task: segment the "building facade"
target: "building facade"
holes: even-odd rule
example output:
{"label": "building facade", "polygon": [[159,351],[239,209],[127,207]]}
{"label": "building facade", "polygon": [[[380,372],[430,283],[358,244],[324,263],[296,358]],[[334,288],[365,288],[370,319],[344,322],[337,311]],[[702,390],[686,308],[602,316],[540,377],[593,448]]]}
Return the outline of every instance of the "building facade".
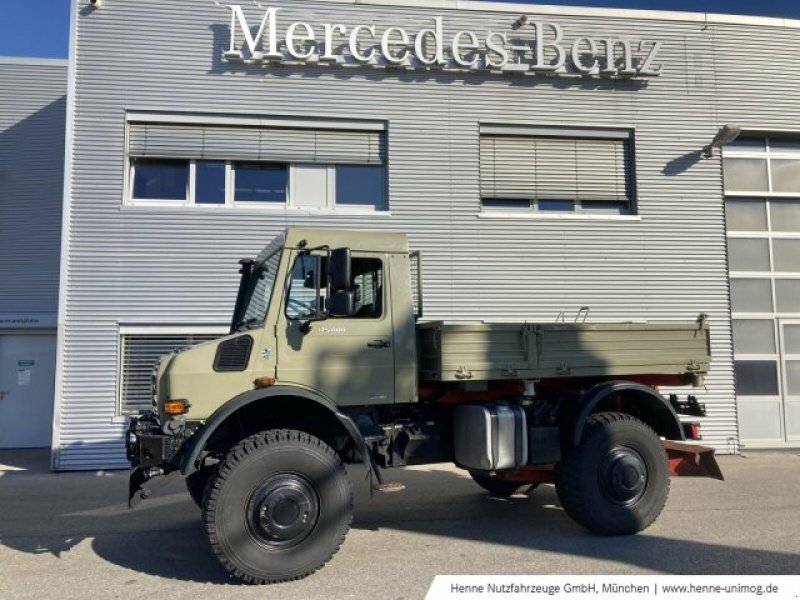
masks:
{"label": "building facade", "polygon": [[0,58],[0,448],[50,446],[52,430],[59,278],[67,81],[67,60],[54,60]]}
{"label": "building facade", "polygon": [[[800,23],[783,20],[677,13],[548,7],[448,0],[284,0],[228,6],[209,0],[104,0],[98,8],[82,0],[74,2],[66,132],[67,146],[53,443],[54,469],[126,467],[122,443],[127,414],[148,406],[151,362],[169,349],[225,333],[235,297],[238,258],[254,255],[287,225],[402,231],[424,256],[426,318],[456,320],[571,320],[587,306],[589,321],[693,320],[706,313],[712,329],[713,368],[699,397],[708,406],[704,440],[726,453],[742,448],[800,446],[800,149],[799,58]],[[724,126],[742,133],[722,150],[709,146]]]}

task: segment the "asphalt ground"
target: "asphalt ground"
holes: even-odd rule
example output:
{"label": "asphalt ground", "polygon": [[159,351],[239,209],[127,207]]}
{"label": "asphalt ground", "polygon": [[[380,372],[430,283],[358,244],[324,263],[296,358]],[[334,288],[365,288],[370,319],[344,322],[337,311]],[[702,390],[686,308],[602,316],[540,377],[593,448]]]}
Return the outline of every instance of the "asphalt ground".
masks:
{"label": "asphalt ground", "polygon": [[199,598],[282,599],[380,598],[386,600],[424,598],[435,574],[800,574],[800,454],[762,454],[718,459],[727,480],[674,478],[667,508],[656,523],[638,536],[608,539],[588,534],[562,513],[552,486],[542,486],[527,497],[503,500],[489,496],[462,471],[446,465],[391,471],[389,479],[407,484],[406,491],[370,497],[359,468],[352,471],[356,493],[356,516],[343,548],[321,571],[303,580],[274,586],[246,586],[229,579],[210,551],[200,525],[199,511],[185,493],[182,480],[175,482],[132,511],[126,507],[127,472],[49,473],[42,453],[0,452],[0,513],[0,597],[12,599],[143,598],[195,599]]}

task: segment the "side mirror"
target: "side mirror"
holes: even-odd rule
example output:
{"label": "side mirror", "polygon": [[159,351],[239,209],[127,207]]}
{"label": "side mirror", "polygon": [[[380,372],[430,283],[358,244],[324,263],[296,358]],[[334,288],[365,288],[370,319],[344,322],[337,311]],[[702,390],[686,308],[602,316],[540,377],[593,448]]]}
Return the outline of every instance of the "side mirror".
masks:
{"label": "side mirror", "polygon": [[355,314],[355,290],[341,290],[332,292],[328,302],[328,315],[335,317],[349,317]]}
{"label": "side mirror", "polygon": [[339,248],[331,251],[330,256],[329,273],[331,289],[335,292],[341,290],[349,290],[351,286],[351,263],[352,265],[350,248]]}

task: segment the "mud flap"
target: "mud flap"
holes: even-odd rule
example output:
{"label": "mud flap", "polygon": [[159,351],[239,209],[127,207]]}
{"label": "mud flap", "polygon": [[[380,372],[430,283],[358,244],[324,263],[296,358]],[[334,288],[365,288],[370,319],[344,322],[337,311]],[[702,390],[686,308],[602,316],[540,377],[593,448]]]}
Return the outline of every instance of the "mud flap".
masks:
{"label": "mud flap", "polygon": [[677,476],[708,477],[725,481],[714,455],[715,450],[709,447],[670,440],[664,440],[664,447],[668,455],[670,476]]}

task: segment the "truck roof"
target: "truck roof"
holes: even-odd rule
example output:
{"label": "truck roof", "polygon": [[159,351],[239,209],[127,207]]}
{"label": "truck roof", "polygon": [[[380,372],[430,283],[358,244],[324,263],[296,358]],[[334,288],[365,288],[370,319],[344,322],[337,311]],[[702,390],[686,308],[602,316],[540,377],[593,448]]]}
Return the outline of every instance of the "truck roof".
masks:
{"label": "truck roof", "polygon": [[285,234],[285,248],[295,248],[300,241],[306,240],[308,247],[327,245],[332,248],[347,247],[354,251],[401,253],[408,253],[407,234],[381,231],[350,230],[331,228],[308,228],[288,227]]}

